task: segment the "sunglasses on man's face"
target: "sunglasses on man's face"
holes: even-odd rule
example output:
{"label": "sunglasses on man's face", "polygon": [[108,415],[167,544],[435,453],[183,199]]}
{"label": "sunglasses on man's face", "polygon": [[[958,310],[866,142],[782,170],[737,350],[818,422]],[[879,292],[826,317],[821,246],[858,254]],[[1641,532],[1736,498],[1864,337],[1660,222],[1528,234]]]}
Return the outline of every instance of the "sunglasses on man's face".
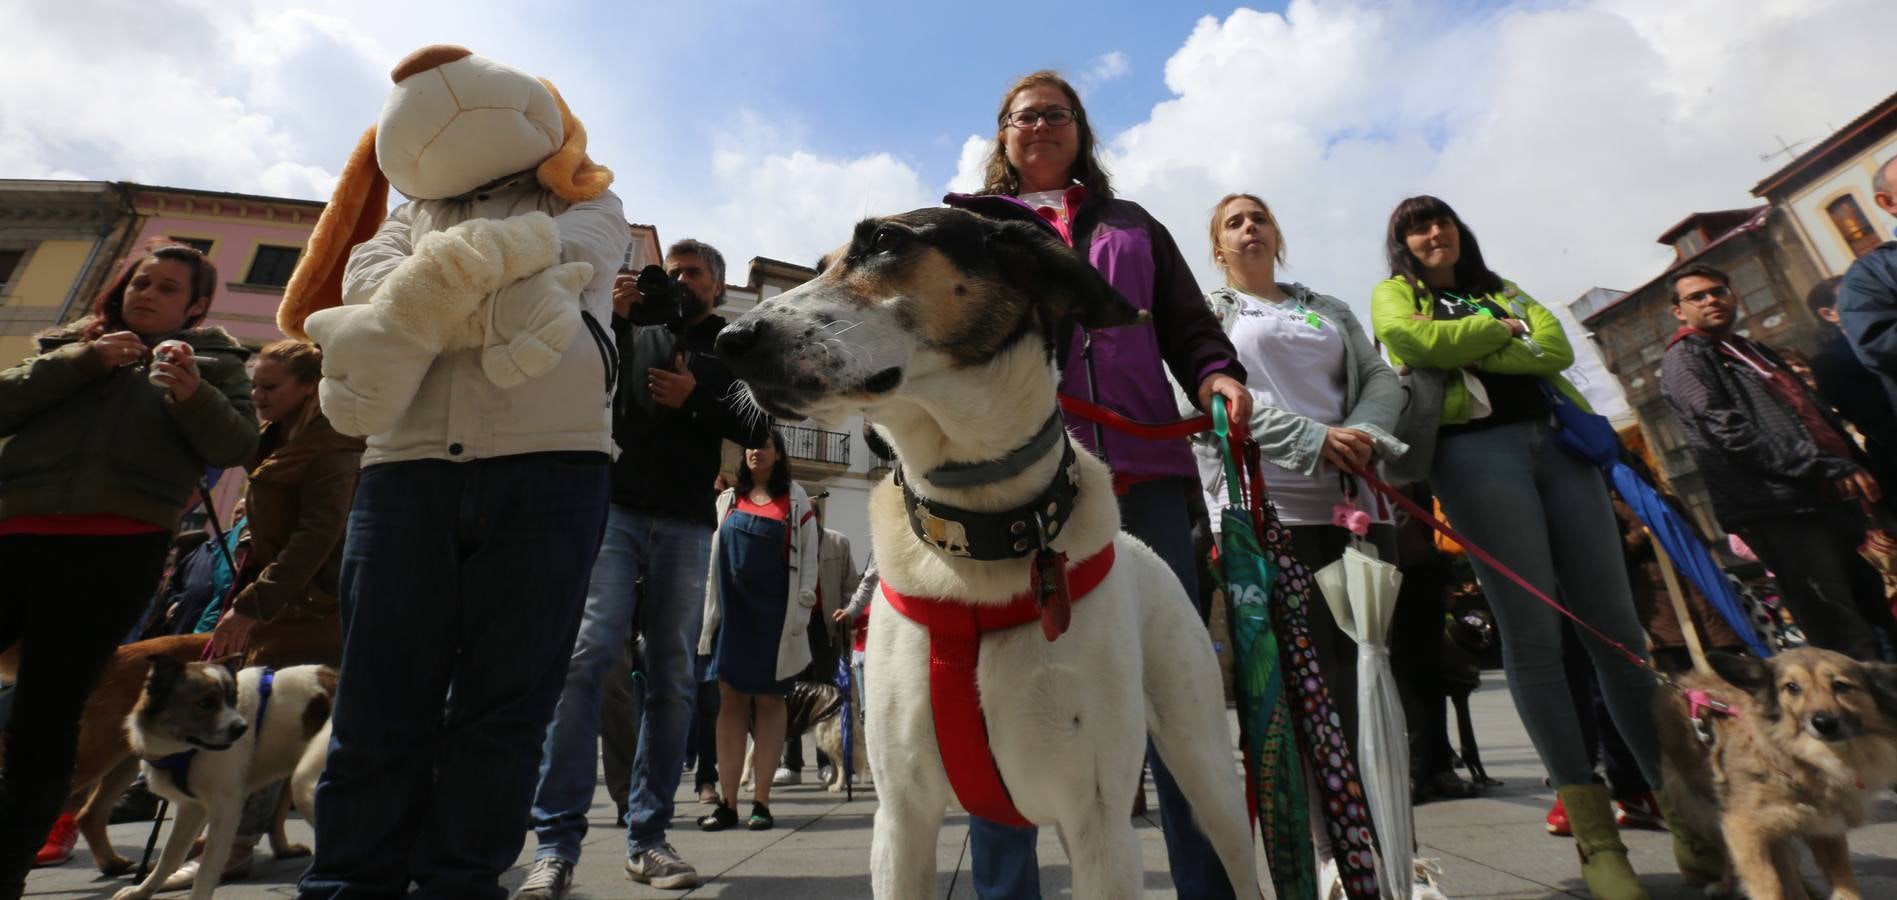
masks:
{"label": "sunglasses on man's face", "polygon": [[1685,295],[1680,298],[1681,302],[1697,305],[1704,303],[1710,300],[1722,300],[1732,296],[1729,288],[1725,286],[1717,286]]}

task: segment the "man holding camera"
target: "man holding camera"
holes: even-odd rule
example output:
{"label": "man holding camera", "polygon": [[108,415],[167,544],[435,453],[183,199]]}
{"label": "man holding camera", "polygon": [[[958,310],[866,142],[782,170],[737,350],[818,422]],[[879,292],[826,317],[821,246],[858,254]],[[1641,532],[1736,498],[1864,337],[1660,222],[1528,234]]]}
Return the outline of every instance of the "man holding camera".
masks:
{"label": "man holding camera", "polygon": [[[686,239],[669,247],[664,274],[651,267],[637,278],[623,272],[615,284],[613,325],[621,361],[613,407],[613,435],[622,452],[612,466],[612,502],[565,685],[547,736],[532,818],[539,845],[534,864],[516,900],[558,900],[568,894],[595,789],[603,675],[624,649],[636,615],[644,633],[645,700],[628,801],[628,876],[664,890],[695,887],[698,873],[666,842],[696,695],[694,655],[699,638],[714,522],[713,484],[721,465],[721,440],[758,448],[768,437],[768,417],[736,408],[729,369],[712,354],[713,341],[726,321],[712,312],[723,293],[725,266],[721,253],[700,241]],[[635,583],[645,577],[644,608],[638,610]]]}

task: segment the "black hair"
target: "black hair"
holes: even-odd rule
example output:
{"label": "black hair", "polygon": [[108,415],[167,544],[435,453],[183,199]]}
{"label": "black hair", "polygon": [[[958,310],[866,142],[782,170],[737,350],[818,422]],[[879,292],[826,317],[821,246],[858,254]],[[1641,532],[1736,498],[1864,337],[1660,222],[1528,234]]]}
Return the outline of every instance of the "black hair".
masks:
{"label": "black hair", "polygon": [[1722,270],[1705,263],[1692,263],[1667,275],[1671,294],[1670,300],[1673,305],[1677,306],[1681,300],[1678,291],[1678,282],[1691,277],[1698,277],[1714,281],[1725,287],[1730,288],[1730,277]]}
{"label": "black hair", "polygon": [[[776,452],[776,458],[766,485],[771,497],[783,496],[790,491],[791,481],[788,456],[785,451],[785,445],[781,432],[774,426],[769,431],[770,442]],[[740,463],[734,486],[737,496],[741,497],[749,494],[755,485],[749,465]]]}
{"label": "black hair", "polygon": [[1807,308],[1816,317],[1821,309],[1835,308],[1838,289],[1843,276],[1833,276],[1815,284],[1808,293],[1806,299]]}
{"label": "black hair", "polygon": [[1386,236],[1386,257],[1392,276],[1405,278],[1423,291],[1429,291],[1422,264],[1409,249],[1406,238],[1410,233],[1438,219],[1449,219],[1458,230],[1460,251],[1454,270],[1457,287],[1463,291],[1488,294],[1504,290],[1503,280],[1486,265],[1476,236],[1447,203],[1434,196],[1418,195],[1401,201],[1390,215]]}

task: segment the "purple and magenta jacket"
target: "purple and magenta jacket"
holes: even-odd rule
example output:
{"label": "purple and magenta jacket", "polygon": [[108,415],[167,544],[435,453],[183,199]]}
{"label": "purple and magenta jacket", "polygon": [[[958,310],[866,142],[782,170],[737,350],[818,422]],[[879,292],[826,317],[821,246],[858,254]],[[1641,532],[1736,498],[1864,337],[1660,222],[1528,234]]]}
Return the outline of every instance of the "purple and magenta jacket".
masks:
{"label": "purple and magenta jacket", "polygon": [[[1133,306],[1151,312],[1151,322],[1136,326],[1085,330],[1072,326],[1062,357],[1061,393],[1095,401],[1134,420],[1161,423],[1178,419],[1176,398],[1164,375],[1166,367],[1196,403],[1197,387],[1208,376],[1222,371],[1243,383],[1246,375],[1230,342],[1209,307],[1169,231],[1148,212],[1131,200],[1089,198],[1077,187],[1068,191],[1071,239],[1024,202],[1007,195],[948,194],[945,204],[993,218],[1036,222],[1066,240]],[[1066,423],[1088,449],[1107,460],[1118,480],[1160,477],[1198,478],[1193,456],[1186,440],[1153,441],[1103,429],[1104,449],[1092,424],[1069,416]]]}

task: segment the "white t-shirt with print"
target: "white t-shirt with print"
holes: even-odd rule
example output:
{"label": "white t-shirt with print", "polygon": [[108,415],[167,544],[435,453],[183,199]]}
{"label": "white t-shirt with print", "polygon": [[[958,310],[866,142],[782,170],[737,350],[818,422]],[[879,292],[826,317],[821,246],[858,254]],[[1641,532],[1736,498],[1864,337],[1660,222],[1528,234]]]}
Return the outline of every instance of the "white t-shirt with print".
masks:
{"label": "white t-shirt with print", "polygon": [[[1328,426],[1340,426],[1348,412],[1345,334],[1336,322],[1303,306],[1296,298],[1276,303],[1234,289],[1241,305],[1230,337],[1248,377],[1247,386],[1256,404],[1289,411]],[[1268,491],[1285,525],[1330,524],[1334,506],[1346,498],[1338,471],[1322,463],[1315,475],[1306,475],[1266,462],[1263,472]],[[1217,490],[1207,492],[1207,505],[1215,524],[1228,504],[1221,478]],[[1374,510],[1374,504],[1365,504],[1367,492],[1358,486],[1359,507]]]}

